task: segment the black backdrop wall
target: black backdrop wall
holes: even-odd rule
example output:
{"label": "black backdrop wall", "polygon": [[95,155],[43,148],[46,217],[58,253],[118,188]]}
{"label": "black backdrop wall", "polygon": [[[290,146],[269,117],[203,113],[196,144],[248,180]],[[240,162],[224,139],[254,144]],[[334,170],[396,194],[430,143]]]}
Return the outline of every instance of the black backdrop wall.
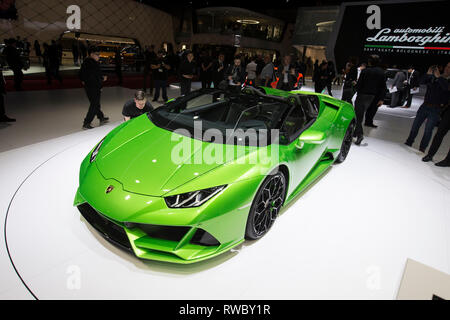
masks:
{"label": "black backdrop wall", "polygon": [[[372,9],[368,14],[367,10],[371,3],[351,5],[343,5],[341,10],[344,10],[334,49],[334,54],[338,68],[342,67],[350,57],[358,57],[361,63],[371,54],[379,54],[385,65],[406,68],[411,64],[424,72],[431,64],[439,64],[444,65],[450,62],[450,32],[449,23],[450,1],[425,1],[421,2],[397,3],[375,3],[379,8],[380,28],[368,29],[367,21],[373,13]],[[372,23],[376,20],[371,19]]]}

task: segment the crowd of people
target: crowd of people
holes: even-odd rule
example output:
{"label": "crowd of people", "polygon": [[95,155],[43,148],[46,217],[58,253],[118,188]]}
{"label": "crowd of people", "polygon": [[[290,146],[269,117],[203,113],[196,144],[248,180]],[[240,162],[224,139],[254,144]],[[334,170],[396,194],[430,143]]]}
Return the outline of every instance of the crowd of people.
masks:
{"label": "crowd of people", "polygon": [[[404,96],[406,104],[402,108],[410,108],[413,95],[417,92],[420,85],[426,85],[424,101],[418,110],[408,137],[405,143],[408,147],[412,147],[421,126],[426,122],[424,133],[419,146],[419,151],[426,155],[421,159],[425,162],[432,161],[450,127],[450,110],[449,106],[450,92],[450,62],[445,66],[431,66],[425,75],[420,76],[413,66],[408,67],[407,74],[400,70],[397,71],[389,88],[386,83],[386,70],[380,67],[380,58],[376,55],[370,55],[367,64],[363,63],[358,66],[354,60],[350,60],[343,71],[343,87],[341,99],[353,104],[353,98],[356,94],[354,106],[356,115],[356,124],[354,135],[356,139],[355,144],[360,145],[364,138],[363,124],[368,127],[377,128],[373,121],[378,108],[383,105],[387,93],[391,93],[390,107],[397,107],[401,96]],[[450,167],[450,149],[446,158],[435,165]],[[433,135],[433,129],[438,126],[430,148],[426,151]]]}
{"label": "crowd of people", "polygon": [[[332,61],[314,62],[312,76],[315,92],[332,94],[332,83],[342,83],[342,94],[341,99],[354,105],[356,116],[354,135],[356,145],[360,145],[364,138],[364,130],[363,126],[377,128],[373,120],[380,106],[384,104],[386,95],[390,94],[390,107],[400,106],[408,109],[411,105],[413,95],[417,92],[420,85],[425,85],[427,89],[424,100],[418,111],[405,144],[411,148],[421,126],[426,123],[419,150],[425,154],[432,137],[434,127],[439,126],[430,148],[423,161],[432,160],[449,128],[450,111],[448,105],[449,93],[450,62],[444,69],[433,65],[423,77],[410,65],[406,72],[395,68],[392,83],[387,87],[387,69],[380,66],[380,58],[376,55],[371,55],[366,63],[357,63],[355,59],[350,59],[338,74]],[[198,52],[184,50],[177,52],[167,52],[163,49],[155,50],[155,46],[151,45],[142,50],[140,62],[136,62],[136,72],[143,66],[143,88],[128,105],[127,110],[135,110],[129,115],[124,115],[125,119],[137,114],[136,110],[149,110],[153,107],[146,100],[147,88],[155,103],[161,96],[164,102],[168,101],[167,89],[169,76],[177,76],[180,84],[180,94],[185,95],[190,93],[193,79],[198,78],[202,88],[220,87],[224,85],[230,88],[239,88],[243,85],[274,87],[281,90],[289,91],[300,88],[304,83],[308,64],[292,55],[286,55],[275,61],[271,55],[260,56],[236,55],[231,61],[226,59],[225,54],[219,53],[214,57],[205,50]],[[89,109],[83,123],[83,129],[91,129],[93,120],[96,116],[102,124],[108,122],[108,118],[102,113],[100,105],[102,85],[107,79],[99,64],[100,55],[99,48],[93,45],[78,44],[73,49],[74,65],[81,63],[79,75],[90,103]],[[43,43],[43,52],[37,39],[34,44],[35,55],[45,68],[48,84],[54,79],[63,82],[58,70],[62,61],[62,50],[60,42]],[[30,44],[26,39],[6,39],[3,53],[14,75],[14,85],[17,91],[21,89],[23,62],[21,54],[30,50]],[[0,118],[2,122],[16,120],[6,116],[3,97],[6,93],[4,80],[2,75],[0,86]],[[123,82],[121,53],[119,47],[114,54],[115,71],[120,86]],[[448,157],[435,165],[450,166],[450,149]]]}

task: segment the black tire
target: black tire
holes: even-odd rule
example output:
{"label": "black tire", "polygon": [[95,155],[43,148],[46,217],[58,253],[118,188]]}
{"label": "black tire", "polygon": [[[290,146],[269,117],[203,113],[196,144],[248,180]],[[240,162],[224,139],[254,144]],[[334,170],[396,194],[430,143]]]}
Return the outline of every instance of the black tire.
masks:
{"label": "black tire", "polygon": [[255,240],[260,238],[266,234],[272,226],[284,202],[286,194],[286,177],[280,170],[275,173],[271,174],[264,180],[257,193],[253,201],[249,214],[246,227],[245,239]]}
{"label": "black tire", "polygon": [[336,163],[340,163],[344,162],[350,150],[353,140],[353,133],[355,128],[355,124],[356,123],[352,122],[351,123],[347,129],[341,146],[341,150],[335,161]]}

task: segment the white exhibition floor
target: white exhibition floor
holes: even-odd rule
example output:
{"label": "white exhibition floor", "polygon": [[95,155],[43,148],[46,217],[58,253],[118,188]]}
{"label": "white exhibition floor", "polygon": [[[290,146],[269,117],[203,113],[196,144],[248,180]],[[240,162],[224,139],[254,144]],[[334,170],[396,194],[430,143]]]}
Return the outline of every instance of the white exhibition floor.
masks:
{"label": "white exhibition floor", "polygon": [[[409,258],[450,274],[450,168],[438,168],[432,163],[423,163],[419,152],[403,145],[419,102],[415,101],[414,110],[382,108],[376,118],[379,129],[366,130],[368,136],[360,147],[353,146],[344,164],[334,166],[292,204],[285,209],[269,233],[259,241],[247,242],[217,258],[191,265],[178,265],[149,261],[142,261],[110,244],[88,225],[72,205],[78,181],[79,164],[89,150],[119,122],[115,122],[89,131],[79,131],[36,143],[40,131],[27,132],[33,144],[0,153],[0,226],[4,234],[0,238],[0,299],[58,299],[334,299],[395,299],[407,259]],[[450,145],[450,137],[447,136],[435,160],[443,159]],[[79,127],[79,117],[75,120],[67,119],[68,126]],[[48,99],[39,101],[45,111],[52,102]],[[103,104],[111,117],[113,109]],[[8,135],[9,143],[14,145],[13,135]],[[33,93],[26,93],[31,102]],[[5,128],[0,130],[0,140],[4,132]],[[115,97],[118,92],[106,93]]]}

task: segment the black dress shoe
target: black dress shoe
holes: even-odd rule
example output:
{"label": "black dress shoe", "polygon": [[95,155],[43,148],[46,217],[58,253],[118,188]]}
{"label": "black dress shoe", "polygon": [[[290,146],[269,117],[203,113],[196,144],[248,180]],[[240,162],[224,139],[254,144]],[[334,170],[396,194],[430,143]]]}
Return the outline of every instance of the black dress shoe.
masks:
{"label": "black dress shoe", "polygon": [[365,124],[365,126],[375,128],[379,127],[378,126],[372,123],[370,124]]}
{"label": "black dress shoe", "polygon": [[91,124],[84,124],[82,128],[84,130],[92,129],[95,128],[91,126]]}
{"label": "black dress shoe", "polygon": [[5,115],[6,116],[0,117],[0,122],[16,122],[16,119],[10,118]]}
{"label": "black dress shoe", "polygon": [[407,142],[403,143],[407,146],[412,147],[412,143]]}
{"label": "black dress shoe", "polygon": [[424,149],[419,149],[420,152],[425,153],[426,150]]}
{"label": "black dress shoe", "polygon": [[432,161],[432,156],[428,155],[426,155],[426,156],[422,158],[423,163],[424,162],[428,162]]}
{"label": "black dress shoe", "polygon": [[436,166],[443,167],[450,167],[450,161],[448,160],[443,160],[435,164]]}
{"label": "black dress shoe", "polygon": [[107,117],[103,117],[105,118],[100,119],[100,125],[104,124],[108,122],[109,122],[109,118]]}
{"label": "black dress shoe", "polygon": [[358,136],[355,142],[356,143],[354,144],[359,146],[363,140],[364,138],[362,135],[360,136]]}

